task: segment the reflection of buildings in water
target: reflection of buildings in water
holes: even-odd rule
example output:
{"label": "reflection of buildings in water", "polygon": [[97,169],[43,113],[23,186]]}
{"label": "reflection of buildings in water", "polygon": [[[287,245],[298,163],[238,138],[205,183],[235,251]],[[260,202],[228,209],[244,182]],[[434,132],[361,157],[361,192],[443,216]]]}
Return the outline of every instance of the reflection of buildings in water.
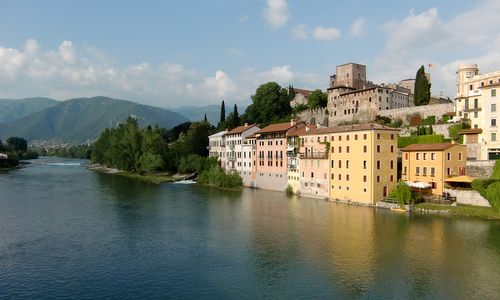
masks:
{"label": "reflection of buildings in water", "polygon": [[341,281],[346,293],[353,296],[363,292],[367,287],[371,286],[374,280],[375,270],[374,244],[376,239],[374,229],[375,209],[337,204],[331,203],[328,210],[329,214],[328,219],[328,250],[329,254],[328,261],[325,262],[331,267],[330,272],[332,281]]}

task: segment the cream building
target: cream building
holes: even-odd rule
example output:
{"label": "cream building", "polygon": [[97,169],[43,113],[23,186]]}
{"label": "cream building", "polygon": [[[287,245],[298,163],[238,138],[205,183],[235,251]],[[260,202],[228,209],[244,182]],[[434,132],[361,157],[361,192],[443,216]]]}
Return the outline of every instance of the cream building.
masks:
{"label": "cream building", "polygon": [[498,126],[497,124],[500,119],[500,115],[497,108],[500,89],[500,71],[496,71],[484,74],[479,74],[479,70],[476,64],[464,64],[457,67],[457,93],[455,98],[456,114],[457,118],[470,121],[471,130],[465,130],[461,132],[464,136],[464,142],[468,147],[470,157],[481,160],[496,159],[500,159],[500,142],[498,139]]}
{"label": "cream building", "polygon": [[225,137],[224,135],[228,132],[226,131],[221,131],[209,136],[209,144],[208,148],[209,152],[209,157],[212,157],[217,159],[222,168],[226,168],[226,152]]}
{"label": "cream building", "polygon": [[236,172],[243,178],[245,183],[246,179],[243,176],[251,177],[252,164],[251,153],[251,149],[246,142],[247,137],[249,137],[261,129],[254,124],[245,124],[245,125],[237,127],[229,131],[224,135],[226,148],[226,170]]}

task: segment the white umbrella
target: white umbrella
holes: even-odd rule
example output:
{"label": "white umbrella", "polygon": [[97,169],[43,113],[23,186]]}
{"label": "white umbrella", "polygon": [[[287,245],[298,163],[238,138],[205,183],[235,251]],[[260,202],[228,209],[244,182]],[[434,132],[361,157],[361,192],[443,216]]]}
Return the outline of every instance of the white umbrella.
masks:
{"label": "white umbrella", "polygon": [[405,182],[408,186],[417,188],[421,189],[430,188],[432,187],[432,185],[428,183],[418,181],[414,182],[410,181],[407,181]]}

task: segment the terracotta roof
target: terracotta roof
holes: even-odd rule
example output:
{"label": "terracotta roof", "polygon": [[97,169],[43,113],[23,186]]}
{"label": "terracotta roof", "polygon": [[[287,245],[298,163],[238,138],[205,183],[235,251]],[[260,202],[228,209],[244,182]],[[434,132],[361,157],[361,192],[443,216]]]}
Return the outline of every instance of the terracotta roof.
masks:
{"label": "terracotta roof", "polygon": [[457,134],[478,134],[482,133],[482,129],[461,129],[463,130],[458,130]]}
{"label": "terracotta roof", "polygon": [[[287,132],[287,136],[298,136],[305,135],[306,131],[306,127],[299,127],[301,128],[296,128],[292,129]],[[311,125],[306,126],[309,127],[309,130],[316,129],[317,127],[317,126],[313,124]]]}
{"label": "terracotta roof", "polygon": [[304,96],[308,97],[313,91],[302,89],[293,88],[294,92],[300,94],[304,95]]}
{"label": "terracotta roof", "polygon": [[442,151],[452,146],[457,145],[458,144],[448,143],[436,143],[434,144],[412,144],[402,149],[402,151]]}
{"label": "terracotta roof", "polygon": [[256,124],[252,124],[248,125],[243,125],[235,128],[226,133],[226,135],[231,134],[240,134],[247,130],[256,126]]}
{"label": "terracotta roof", "polygon": [[398,132],[400,131],[399,129],[385,126],[375,123],[364,123],[366,124],[343,125],[344,126],[329,127],[319,128],[308,131],[305,135],[315,135],[332,133],[349,132],[356,131],[379,130],[386,130]]}
{"label": "terracotta roof", "polygon": [[455,116],[455,112],[445,112],[447,113],[443,114],[443,116]]}
{"label": "terracotta roof", "polygon": [[271,124],[263,128],[259,131],[258,130],[257,134],[269,133],[276,132],[285,132],[287,131],[296,125],[300,124],[300,122],[293,125],[292,126],[290,122],[287,122],[283,123]]}

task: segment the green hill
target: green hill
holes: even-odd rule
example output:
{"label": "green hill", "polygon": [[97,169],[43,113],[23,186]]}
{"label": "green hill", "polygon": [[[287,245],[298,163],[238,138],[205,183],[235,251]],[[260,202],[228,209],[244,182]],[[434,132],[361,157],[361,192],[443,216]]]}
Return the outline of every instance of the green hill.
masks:
{"label": "green hill", "polygon": [[9,123],[0,124],[0,138],[5,139],[11,136],[18,136],[23,137],[29,141],[39,140],[52,141],[59,141],[71,143],[81,143],[96,139],[103,129],[116,126],[130,116],[137,118],[141,126],[157,125],[161,127],[170,128],[189,120],[178,114],[161,108],[138,104],[133,102],[102,97],[72,99],[60,102],[56,105]]}
{"label": "green hill", "polygon": [[10,99],[0,99],[0,123],[4,123],[13,121],[21,118],[28,115],[56,105],[58,101],[52,99],[40,97],[34,98],[28,98],[16,100]]}
{"label": "green hill", "polygon": [[[188,118],[191,121],[199,121],[203,120],[205,114],[207,115],[207,119],[212,125],[217,126],[220,119],[220,105],[209,105],[205,106],[187,106],[175,108],[170,108],[168,109]],[[238,108],[238,111],[240,115],[244,113],[247,106],[246,104],[237,104]],[[234,104],[226,104],[226,116],[233,111]]]}

